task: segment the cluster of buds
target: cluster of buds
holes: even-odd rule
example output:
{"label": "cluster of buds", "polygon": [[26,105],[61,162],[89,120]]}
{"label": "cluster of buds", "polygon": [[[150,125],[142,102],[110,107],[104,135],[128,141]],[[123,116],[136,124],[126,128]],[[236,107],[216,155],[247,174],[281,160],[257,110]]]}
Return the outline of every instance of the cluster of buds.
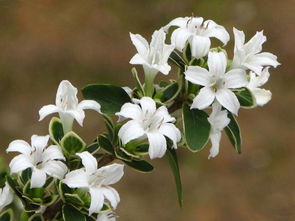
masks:
{"label": "cluster of buds", "polygon": [[[39,112],[40,121],[50,114],[58,113],[59,117],[52,117],[49,126],[49,134],[44,136],[32,135],[30,144],[23,140],[15,140],[8,145],[7,152],[19,152],[9,163],[10,173],[1,172],[0,193],[0,210],[4,210],[0,216],[6,220],[16,220],[27,221],[40,220],[115,221],[117,217],[115,210],[120,200],[118,192],[111,186],[119,181],[123,176],[124,165],[145,173],[153,170],[152,164],[146,160],[147,156],[151,160],[166,156],[173,172],[176,184],[179,203],[182,205],[182,190],[177,155],[177,147],[184,147],[193,152],[201,151],[211,141],[209,158],[216,157],[219,152],[219,145],[223,129],[238,153],[241,153],[241,134],[236,118],[240,108],[252,108],[265,105],[271,98],[271,91],[261,88],[267,82],[270,75],[269,68],[278,66],[277,57],[269,52],[262,52],[262,46],[266,39],[262,32],[258,32],[246,44],[244,32],[233,29],[235,43],[233,59],[228,58],[225,48],[231,37],[224,27],[211,20],[205,20],[200,17],[175,18],[168,24],[153,33],[150,44],[139,34],[129,34],[137,52],[130,60],[130,64],[143,65],[144,83],[140,82],[136,68],[132,68],[132,75],[136,84],[136,88],[122,87],[106,84],[91,84],[81,90],[85,99],[79,103],[77,96],[78,90],[69,81],[63,80],[58,87],[55,104],[43,106]],[[93,109],[104,119],[107,132],[100,134],[88,145],[73,129],[74,120],[82,127],[85,116],[84,109]],[[155,83],[156,75],[160,73],[167,75],[175,70],[177,78]],[[212,47],[211,38],[215,38],[222,42],[222,46]],[[5,209],[14,202],[21,213],[14,213],[11,208]],[[171,37],[170,43],[166,42],[167,35]],[[112,163],[116,160],[122,163]]]}

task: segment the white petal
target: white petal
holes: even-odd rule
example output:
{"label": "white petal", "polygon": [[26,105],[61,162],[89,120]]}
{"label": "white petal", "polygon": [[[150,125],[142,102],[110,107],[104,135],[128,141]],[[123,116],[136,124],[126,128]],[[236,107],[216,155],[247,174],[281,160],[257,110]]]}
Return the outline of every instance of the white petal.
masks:
{"label": "white petal", "polygon": [[66,175],[65,179],[62,181],[66,184],[71,188],[87,188],[89,185],[88,180],[88,176],[84,169],[79,169],[72,171]]}
{"label": "white petal", "polygon": [[31,140],[31,145],[32,147],[37,149],[39,150],[43,150],[47,145],[48,141],[50,137],[49,135],[44,136],[32,135]]}
{"label": "white petal", "polygon": [[227,64],[227,60],[226,55],[222,52],[209,52],[208,58],[208,62],[209,72],[216,75],[221,75],[225,73],[226,68]]}
{"label": "white petal", "polygon": [[152,35],[151,43],[150,44],[150,48],[152,48],[156,51],[161,52],[163,52],[164,46],[165,44],[166,34],[163,29],[158,29],[160,30],[155,30]]}
{"label": "white petal", "polygon": [[155,113],[154,116],[155,119],[161,119],[161,121],[163,121],[165,123],[171,122],[175,122],[177,120],[174,117],[170,116],[170,115],[166,106],[162,106],[158,108]]}
{"label": "white petal", "polygon": [[270,53],[265,52],[263,53],[257,54],[250,57],[244,65],[258,74],[260,74],[263,67],[261,66],[271,66],[276,67],[281,63],[277,62],[277,57],[274,55]]}
{"label": "white petal", "polygon": [[244,46],[245,49],[248,54],[256,54],[260,52],[261,52],[263,43],[266,41],[266,37],[264,36],[262,30],[261,32],[257,32]]}
{"label": "white petal", "polygon": [[210,41],[209,37],[206,37],[195,35],[191,38],[191,50],[192,56],[198,59],[207,55],[209,51],[211,45],[211,41]]}
{"label": "white petal", "polygon": [[185,75],[186,80],[190,81],[191,83],[204,86],[208,86],[210,83],[211,77],[212,75],[204,68],[197,66],[189,66],[186,72],[184,73]]}
{"label": "white petal", "polygon": [[136,54],[130,59],[129,63],[132,64],[136,65],[136,64],[140,65],[147,64],[147,62],[144,57],[143,57],[139,54],[138,53]]}
{"label": "white petal", "polygon": [[134,120],[130,120],[130,121],[124,124],[120,129],[118,135],[122,141],[122,142],[124,145],[128,143],[130,141],[138,138],[144,135],[145,133],[145,132],[142,127],[138,122]]}
{"label": "white petal", "polygon": [[78,106],[80,108],[84,110],[87,109],[91,109],[98,112],[99,113],[101,113],[101,105],[95,101],[91,100],[84,100],[80,102]]}
{"label": "white petal", "polygon": [[9,152],[19,152],[25,155],[29,155],[30,154],[32,150],[31,151],[31,147],[26,141],[22,140],[14,140],[16,141],[12,141],[9,145],[6,151]]}
{"label": "white petal", "polygon": [[207,27],[205,32],[205,36],[210,37],[214,37],[221,41],[224,45],[226,45],[230,38],[229,34],[223,26],[217,24],[213,21],[212,20],[208,20],[204,22],[204,26]]}
{"label": "white petal", "polygon": [[35,168],[34,168],[32,172],[31,181],[30,187],[33,188],[38,188],[44,186],[44,185],[46,181],[46,173],[42,170]]}
{"label": "white petal", "polygon": [[218,155],[219,151],[220,142],[221,138],[221,132],[216,132],[218,133],[214,133],[210,134],[210,140],[212,145],[210,149],[210,153],[208,157],[209,160],[212,157],[216,157]]}
{"label": "white petal", "polygon": [[181,138],[181,134],[179,130],[174,124],[170,123],[165,123],[159,128],[159,132],[163,134],[165,136],[172,140],[173,144],[173,148],[177,149],[177,142],[179,142]]}
{"label": "white petal", "polygon": [[245,41],[245,36],[244,32],[239,30],[235,28],[233,28],[234,35],[235,41],[235,49],[239,49],[240,48],[244,45]]}
{"label": "white petal", "polygon": [[4,189],[0,189],[0,212],[2,212],[2,209],[6,206],[10,204],[13,200],[13,194],[8,184],[6,183],[4,187],[2,188]]}
{"label": "white petal", "polygon": [[162,134],[158,133],[147,133],[147,135],[149,143],[149,155],[151,159],[158,158],[159,158],[163,157],[166,151],[167,147],[166,140],[164,136]]}
{"label": "white petal", "polygon": [[78,91],[76,87],[74,87],[68,80],[64,80],[60,82],[57,92],[56,97],[56,106],[60,108],[61,111],[66,111],[74,108],[77,107],[78,103],[78,100],[77,95]]}
{"label": "white petal", "polygon": [[89,216],[93,214],[93,213],[97,213],[102,209],[104,201],[104,197],[101,188],[90,188],[90,192],[91,200],[89,211]]}
{"label": "white petal", "polygon": [[236,115],[238,114],[238,111],[240,107],[240,104],[236,96],[231,90],[227,89],[219,89],[221,90],[217,90],[216,94],[216,98],[221,105],[231,112]]}
{"label": "white petal", "polygon": [[46,105],[42,107],[39,111],[39,121],[43,120],[45,117],[53,113],[56,113],[60,111],[60,109],[55,105],[49,104],[51,105]]}
{"label": "white petal", "polygon": [[174,30],[171,36],[171,41],[172,45],[174,45],[177,50],[182,51],[185,46],[187,41],[192,35],[187,29],[183,28],[176,28],[178,29]]}
{"label": "white petal", "polygon": [[[169,63],[163,63],[165,64],[162,64],[158,65],[160,64],[153,65],[153,68],[157,70],[163,74],[166,75],[168,75],[171,69],[171,66],[167,64]],[[167,62],[166,60],[165,62]]]}
{"label": "white petal", "polygon": [[67,112],[59,112],[59,115],[63,125],[63,129],[65,134],[70,131],[72,130],[73,120],[74,122],[74,117],[70,114]]}
{"label": "white petal", "polygon": [[132,42],[136,48],[138,52],[141,56],[147,56],[149,48],[149,44],[148,43],[141,35],[137,34],[128,33],[130,34],[130,37]]}
{"label": "white petal", "polygon": [[244,70],[240,69],[233,69],[231,70],[225,74],[225,87],[228,88],[239,88],[247,86],[249,82],[248,82],[247,78],[246,73]]}
{"label": "white petal", "polygon": [[13,173],[18,173],[28,168],[33,167],[33,165],[28,156],[21,154],[12,159],[9,165],[12,174]]}
{"label": "white petal", "polygon": [[142,119],[142,111],[139,105],[130,103],[125,103],[121,108],[120,112],[117,112],[116,115],[119,116],[119,121],[121,121],[123,116],[123,119],[129,118],[134,120],[138,120]]}
{"label": "white petal", "polygon": [[169,22],[164,28],[164,29],[167,33],[168,29],[172,26],[185,27],[186,27],[187,24],[190,18],[191,17],[180,17],[176,18]]}
{"label": "white petal", "polygon": [[271,91],[259,88],[255,88],[257,89],[253,89],[252,92],[255,97],[256,103],[258,106],[262,106],[269,102],[271,99],[272,95]]}
{"label": "white petal", "polygon": [[203,87],[200,91],[198,95],[194,98],[193,103],[191,107],[191,108],[204,109],[208,107],[214,101],[215,97],[215,93],[211,88],[207,87]]}
{"label": "white petal", "polygon": [[94,173],[97,169],[97,162],[96,158],[93,157],[89,152],[85,151],[81,153],[76,153],[76,155],[77,155],[81,158],[83,166],[85,167],[87,173]]}
{"label": "white petal", "polygon": [[120,200],[118,192],[114,189],[110,187],[106,188],[101,188],[102,190],[102,192],[104,196],[104,198],[108,200],[113,208],[116,209],[117,206]]}
{"label": "white petal", "polygon": [[104,185],[111,185],[118,182],[123,176],[124,174],[124,166],[123,164],[119,164],[115,163],[110,165],[102,167],[98,169],[96,174],[103,175],[101,176],[105,177],[105,178],[103,182]]}
{"label": "white petal", "polygon": [[44,163],[45,162],[51,160],[65,160],[65,158],[60,147],[56,145],[52,145],[50,146],[44,150],[42,157]]}
{"label": "white petal", "polygon": [[52,177],[60,179],[63,179],[68,169],[66,165],[62,162],[61,161],[53,160],[54,161],[49,161],[42,164],[42,170],[47,174]]}
{"label": "white petal", "polygon": [[142,97],[139,102],[140,102],[140,103],[142,110],[143,113],[154,113],[156,110],[156,104],[154,100],[152,98],[148,97]]}
{"label": "white petal", "polygon": [[66,113],[70,115],[77,121],[80,126],[83,126],[83,122],[85,117],[85,113],[83,109],[79,108],[75,109],[77,110],[70,110],[66,112]]}
{"label": "white petal", "polygon": [[222,107],[217,100],[212,105],[212,111],[209,117],[208,116],[208,120],[211,126],[211,133],[216,133],[221,131],[229,124],[230,120],[228,117],[228,113],[227,110],[222,110],[221,107]]}

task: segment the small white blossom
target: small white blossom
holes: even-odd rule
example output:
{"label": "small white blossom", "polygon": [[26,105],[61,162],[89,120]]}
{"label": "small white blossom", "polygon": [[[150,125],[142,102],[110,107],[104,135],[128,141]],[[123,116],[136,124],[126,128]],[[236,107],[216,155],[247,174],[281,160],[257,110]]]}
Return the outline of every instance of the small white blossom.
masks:
{"label": "small white blossom", "polygon": [[132,59],[130,60],[130,64],[136,64],[143,65],[146,75],[150,75],[155,76],[159,72],[160,72],[167,76],[171,69],[168,63],[168,59],[170,55],[174,49],[174,46],[165,44],[166,34],[162,29],[154,31],[150,45],[148,43],[142,36],[138,34],[134,34],[130,33],[130,37],[132,42],[136,48],[138,53],[134,55]]}
{"label": "small white blossom", "polygon": [[3,209],[3,208],[11,203],[13,199],[13,194],[11,190],[10,189],[10,188],[7,183],[6,183],[4,187],[2,188],[0,188],[0,213]]}
{"label": "small white blossom", "polygon": [[210,136],[209,137],[212,145],[210,149],[210,153],[208,159],[212,158],[210,157],[215,157],[218,155],[219,151],[220,142],[222,133],[221,133],[224,128],[229,124],[230,120],[227,116],[227,111],[225,110],[221,110],[221,106],[222,107],[218,102],[214,102],[212,106],[212,111],[209,117],[208,116],[208,120],[211,126]]}
{"label": "small white blossom", "polygon": [[59,160],[66,160],[59,146],[53,145],[46,147],[49,139],[49,135],[45,136],[41,136],[33,135],[31,138],[31,145],[23,140],[16,140],[10,143],[7,152],[19,152],[20,154],[12,159],[9,165],[10,167],[11,173],[18,173],[28,168],[32,168],[31,187],[32,188],[42,187],[45,184],[47,175],[55,178],[62,179],[67,171],[67,166]]}
{"label": "small white blossom", "polygon": [[147,137],[149,144],[149,155],[151,159],[163,157],[166,151],[167,147],[165,136],[172,140],[173,144],[173,148],[177,149],[177,142],[180,142],[181,136],[179,129],[173,124],[176,119],[170,116],[166,107],[162,106],[156,109],[156,104],[154,100],[148,97],[144,97],[139,100],[135,99],[133,101],[137,104],[127,103],[123,105],[120,112],[115,114],[120,117],[119,120],[127,119],[131,119],[120,128],[118,135],[124,145],[130,141],[139,138],[143,138]]}
{"label": "small white blossom", "polygon": [[254,95],[256,102],[256,103],[258,106],[262,106],[269,102],[271,99],[272,95],[271,91],[260,88],[262,86],[268,81],[270,75],[269,71],[269,67],[265,67],[267,68],[264,68],[260,75],[257,76],[254,72],[250,72],[250,81],[247,87],[252,93]]}
{"label": "small white blossom", "polygon": [[276,67],[280,64],[277,60],[277,56],[271,53],[265,52],[261,52],[263,43],[266,42],[266,36],[264,36],[262,31],[257,33],[245,44],[245,36],[244,32],[233,28],[235,38],[234,55],[232,66],[232,68],[242,68],[246,70],[249,69],[257,74],[260,74],[264,66],[271,66]]}
{"label": "small white blossom", "polygon": [[210,38],[213,37],[219,39],[225,46],[230,38],[229,34],[223,26],[217,24],[211,20],[204,21],[203,17],[180,17],[173,20],[168,24],[166,25],[164,29],[167,30],[172,26],[177,26],[178,28],[174,30],[171,36],[171,41],[174,46],[181,52],[185,46],[187,41],[191,42],[190,43],[192,56],[198,58],[204,57],[208,54],[211,44]]}
{"label": "small white blossom", "polygon": [[66,184],[71,188],[84,188],[88,189],[91,198],[91,202],[89,210],[89,215],[100,212],[103,206],[105,200],[109,201],[112,207],[115,209],[120,200],[118,192],[113,188],[109,186],[118,182],[122,177],[124,173],[123,171],[124,165],[120,164],[113,164],[106,166],[97,169],[97,160],[88,152],[87,151],[80,153],[76,154],[82,159],[82,163],[85,168],[75,170],[68,173],[63,181]]}
{"label": "small white blossom", "polygon": [[208,58],[208,62],[209,72],[207,69],[197,66],[189,66],[185,74],[185,78],[192,83],[199,85],[204,86],[200,91],[198,95],[193,100],[192,108],[204,109],[211,105],[215,99],[224,107],[233,113],[237,115],[240,105],[238,100],[235,94],[230,90],[237,88],[245,87],[248,83],[245,70],[239,69],[233,69],[227,72],[226,73],[227,60],[225,54],[222,52],[209,52]]}
{"label": "small white blossom", "polygon": [[101,113],[100,110],[101,106],[97,102],[90,100],[84,100],[79,103],[78,102],[77,94],[78,90],[67,80],[63,80],[60,84],[57,91],[56,98],[56,105],[51,104],[42,107],[39,111],[40,118],[39,121],[43,120],[46,116],[55,113],[59,113],[60,118],[63,123],[64,131],[66,132],[71,131],[74,118],[78,122],[81,127],[83,125],[83,121],[85,117],[84,109],[91,109]]}
{"label": "small white blossom", "polygon": [[107,211],[109,212],[104,212],[99,214],[97,217],[96,221],[116,221],[116,217],[114,213],[112,212],[114,211]]}

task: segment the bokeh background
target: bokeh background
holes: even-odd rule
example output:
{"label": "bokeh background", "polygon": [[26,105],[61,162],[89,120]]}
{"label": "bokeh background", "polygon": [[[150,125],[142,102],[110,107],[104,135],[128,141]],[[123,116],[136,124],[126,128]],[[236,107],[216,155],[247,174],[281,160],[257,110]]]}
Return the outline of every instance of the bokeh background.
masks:
{"label": "bokeh background", "polygon": [[[263,28],[269,40],[264,46],[264,50],[277,54],[282,65],[277,70],[271,69],[271,78],[267,86],[273,93],[273,100],[263,108],[240,111],[239,120],[243,135],[243,155],[237,155],[224,136],[219,157],[207,161],[209,147],[199,153],[193,154],[185,150],[180,150],[180,161],[184,190],[184,208],[179,210],[173,179],[167,163],[164,159],[152,161],[157,166],[153,174],[140,174],[128,168],[123,181],[116,185],[121,197],[118,213],[121,221],[149,221],[153,220],[172,221],[243,221],[253,220],[264,221],[277,220],[287,221],[295,220],[295,150],[294,85],[295,55],[294,51],[295,35],[295,2],[291,0],[278,1],[274,0],[154,0],[73,0],[69,1],[53,0],[30,0],[24,1],[0,0],[0,134],[1,156],[7,164],[10,158],[5,154],[5,149],[11,140],[20,138],[28,141],[32,134],[45,135],[47,131],[49,118],[38,123],[38,111],[41,106],[54,102],[56,89],[61,80],[67,79],[80,89],[87,84],[99,82],[120,85],[134,85],[130,73],[129,59],[134,55],[135,51],[127,32],[140,33],[149,39],[152,32],[176,17],[196,15],[211,19],[225,26],[231,34],[233,26],[246,31],[247,39]],[[76,130],[89,142],[100,131],[104,130],[101,118],[95,113],[88,110],[83,130],[77,126]],[[233,41],[226,47],[232,50]]]}

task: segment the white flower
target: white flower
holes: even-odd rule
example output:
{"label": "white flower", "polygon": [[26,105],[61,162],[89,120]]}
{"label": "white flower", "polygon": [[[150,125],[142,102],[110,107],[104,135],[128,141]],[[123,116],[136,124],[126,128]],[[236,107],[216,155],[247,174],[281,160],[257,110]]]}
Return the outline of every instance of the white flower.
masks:
{"label": "white flower", "polygon": [[236,96],[230,89],[245,87],[248,83],[245,70],[239,69],[232,69],[226,73],[227,60],[225,54],[222,52],[209,52],[208,58],[208,62],[209,72],[207,69],[196,66],[189,66],[185,74],[185,79],[195,84],[204,86],[200,91],[198,95],[193,100],[192,108],[203,109],[208,107],[216,99],[220,104],[231,112],[237,115],[240,105],[238,100]]}
{"label": "white flower", "polygon": [[99,214],[97,217],[96,221],[116,221],[116,217],[113,213],[113,211],[107,211],[109,212],[104,212]]}
{"label": "white flower", "polygon": [[75,170],[67,174],[63,182],[71,188],[88,188],[91,198],[91,202],[89,210],[89,215],[97,213],[102,209],[105,199],[109,201],[112,207],[115,209],[120,200],[118,192],[113,188],[108,185],[110,185],[118,182],[122,177],[124,173],[123,170],[124,165],[120,164],[114,164],[102,167],[97,170],[97,161],[88,151],[76,154],[82,159],[82,163],[84,166],[84,168]]}
{"label": "white flower", "polygon": [[13,199],[13,195],[11,190],[10,189],[10,188],[7,183],[6,183],[4,187],[2,188],[0,188],[0,213],[3,209],[3,208],[11,203]]}
{"label": "white flower", "polygon": [[245,36],[244,32],[233,28],[235,39],[234,56],[232,66],[232,68],[242,68],[246,70],[249,69],[257,74],[260,74],[264,66],[271,66],[276,67],[280,64],[277,60],[277,56],[276,56],[271,53],[265,52],[261,52],[263,43],[266,42],[266,36],[264,36],[262,31],[257,33],[245,44]]}
{"label": "white flower", "polygon": [[41,136],[33,135],[31,138],[31,146],[26,141],[22,140],[16,140],[10,143],[7,152],[19,152],[20,154],[12,159],[9,165],[10,167],[11,173],[18,173],[28,168],[32,168],[31,184],[31,188],[41,187],[45,184],[47,175],[60,179],[62,179],[67,171],[66,165],[59,160],[65,160],[65,159],[59,146],[53,145],[46,147],[49,139],[49,135],[45,136]]}
{"label": "white flower", "polygon": [[51,104],[42,107],[39,111],[40,118],[39,121],[43,120],[46,116],[55,113],[59,113],[60,118],[63,123],[64,131],[66,132],[71,131],[74,118],[82,127],[85,116],[84,109],[92,109],[100,113],[100,106],[97,102],[90,100],[84,100],[78,103],[77,93],[77,89],[67,80],[63,80],[60,84],[57,91],[56,98],[56,105]]}
{"label": "white flower", "polygon": [[163,157],[166,151],[167,147],[165,136],[172,140],[173,144],[173,148],[177,149],[177,142],[179,142],[181,138],[180,132],[173,123],[176,119],[169,115],[167,108],[164,106],[159,107],[161,108],[156,109],[156,104],[154,100],[148,97],[144,97],[139,100],[135,99],[133,101],[137,104],[127,103],[123,105],[120,112],[115,114],[120,117],[119,120],[125,119],[127,118],[131,120],[124,124],[119,131],[118,135],[122,141],[125,146],[129,141],[146,136],[149,142],[149,155],[151,159]]}
{"label": "white flower", "polygon": [[180,17],[173,20],[167,25],[166,25],[164,29],[167,30],[172,26],[180,27],[174,30],[171,36],[171,41],[174,46],[181,52],[185,46],[187,41],[191,42],[190,43],[192,55],[193,57],[200,58],[205,56],[208,54],[211,44],[210,38],[214,37],[218,39],[225,45],[226,45],[230,38],[229,34],[223,26],[217,24],[211,20],[204,21],[203,17]]}
{"label": "white flower", "polygon": [[209,117],[208,116],[208,120],[211,126],[210,136],[209,137],[212,145],[210,151],[210,153],[208,159],[209,159],[218,155],[219,151],[219,147],[221,138],[221,133],[224,128],[229,124],[230,120],[227,116],[227,111],[225,110],[221,110],[221,106],[218,102],[214,102],[212,106],[212,111]]}
{"label": "white flower", "polygon": [[138,34],[134,34],[130,33],[130,37],[132,42],[136,48],[138,53],[134,55],[132,59],[130,60],[130,64],[138,64],[143,65],[146,75],[155,75],[158,71],[166,75],[170,72],[171,68],[168,64],[168,59],[170,55],[174,49],[174,46],[165,44],[166,34],[163,29],[154,31],[150,45],[148,43],[142,36]]}
{"label": "white flower", "polygon": [[262,106],[269,102],[271,100],[272,94],[269,90],[266,90],[259,87],[263,86],[268,80],[270,75],[269,71],[269,67],[265,67],[267,68],[264,68],[260,75],[257,76],[254,72],[250,72],[250,81],[247,87],[252,93],[254,95],[256,102],[256,103],[258,106]]}

